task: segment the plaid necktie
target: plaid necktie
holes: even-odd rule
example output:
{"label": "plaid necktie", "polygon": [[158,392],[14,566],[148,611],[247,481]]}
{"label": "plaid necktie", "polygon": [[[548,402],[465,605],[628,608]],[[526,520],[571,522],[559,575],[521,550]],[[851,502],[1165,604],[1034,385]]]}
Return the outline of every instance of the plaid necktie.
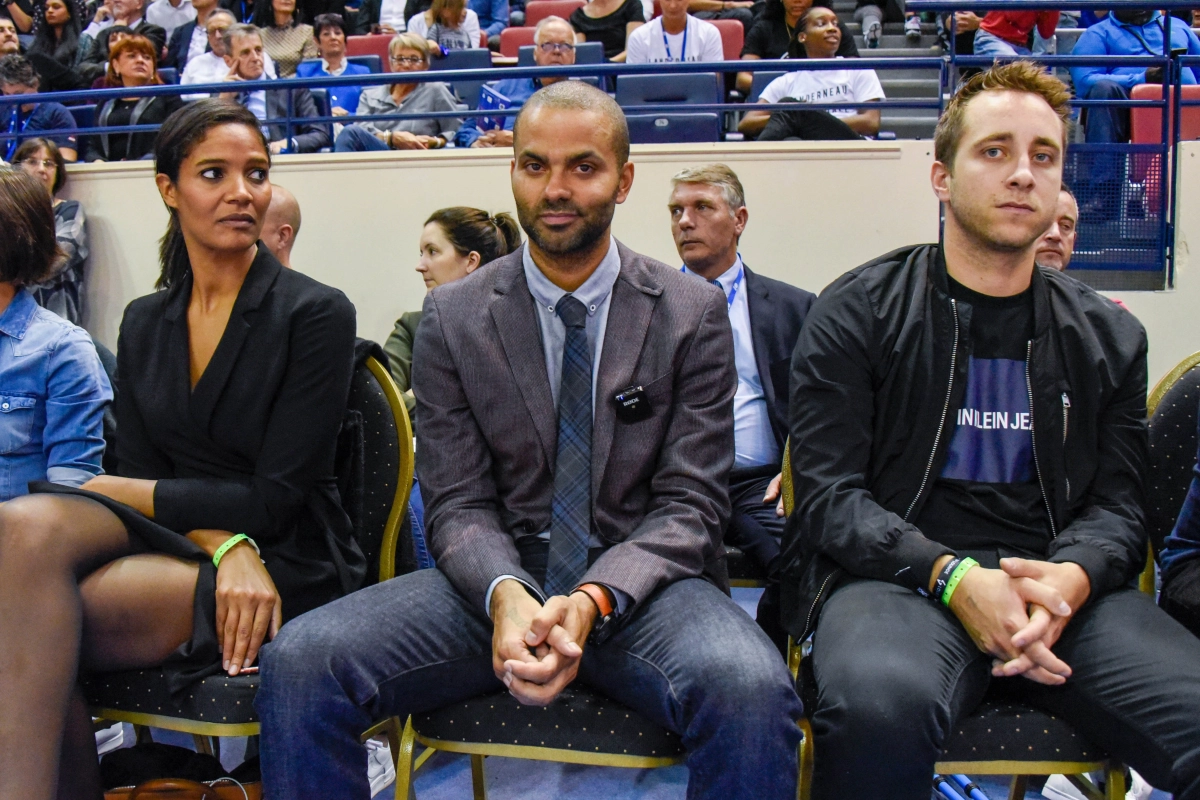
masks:
{"label": "plaid necktie", "polygon": [[590,470],[592,435],[592,359],[585,326],[587,315],[583,304],[569,294],[558,301],[555,311],[566,327],[558,405],[558,430],[557,453],[551,515],[549,555],[544,589],[549,596],[565,595],[577,585],[587,568],[591,513],[590,501],[591,477]]}

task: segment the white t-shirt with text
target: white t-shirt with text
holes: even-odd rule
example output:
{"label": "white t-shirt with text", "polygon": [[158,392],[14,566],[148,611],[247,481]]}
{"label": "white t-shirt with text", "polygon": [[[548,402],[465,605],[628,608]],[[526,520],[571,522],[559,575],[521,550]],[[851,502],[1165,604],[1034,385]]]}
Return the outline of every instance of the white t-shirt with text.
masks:
{"label": "white t-shirt with text", "polygon": [[[760,102],[779,103],[786,97],[804,103],[825,104],[843,101],[858,103],[885,99],[884,91],[874,70],[802,70],[788,73],[772,81],[760,94]],[[859,113],[863,109],[848,108],[827,109],[834,117],[845,118]]]}
{"label": "white t-shirt with text", "polygon": [[[626,63],[635,64],[674,62],[711,62],[725,60],[720,31],[711,23],[688,15],[685,31],[678,34],[666,34],[666,47],[664,47],[664,34],[661,17],[639,27],[628,36],[626,51]],[[686,54],[684,52],[686,38]]]}

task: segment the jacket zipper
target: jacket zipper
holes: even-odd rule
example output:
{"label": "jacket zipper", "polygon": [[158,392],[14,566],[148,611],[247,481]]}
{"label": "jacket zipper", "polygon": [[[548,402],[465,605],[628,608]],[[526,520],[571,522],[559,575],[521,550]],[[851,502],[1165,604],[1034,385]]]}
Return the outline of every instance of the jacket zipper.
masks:
{"label": "jacket zipper", "polygon": [[[1030,426],[1032,455],[1039,486],[1042,493],[1045,507],[1047,511],[1053,540],[1057,538],[1057,532],[1055,522],[1046,491],[1037,457],[1037,453],[1034,414],[1034,397],[1031,379],[1031,366],[1032,340],[1028,340],[1027,344],[1026,373],[1027,390],[1030,408],[1029,421]],[[1064,419],[1066,414],[1066,409],[1064,405]],[[1066,396],[1064,392],[1064,401]]]}
{"label": "jacket zipper", "polygon": [[917,493],[911,502],[903,518],[907,522],[928,483],[947,416],[952,394],[956,365],[957,348],[960,334],[956,300],[952,298],[950,302],[954,321],[954,327],[953,346],[951,355],[950,370],[945,400],[932,450]]}
{"label": "jacket zipper", "polygon": [[[1063,392],[1061,397],[1063,409],[1063,436],[1064,452],[1069,428],[1069,411],[1071,407],[1071,403],[1067,393]],[[1069,476],[1065,476],[1067,499],[1070,500],[1070,487]]]}
{"label": "jacket zipper", "polygon": [[837,573],[835,571],[827,575],[816,595],[808,613],[804,630],[800,642],[806,641],[812,630],[813,616],[822,596],[828,585]]}

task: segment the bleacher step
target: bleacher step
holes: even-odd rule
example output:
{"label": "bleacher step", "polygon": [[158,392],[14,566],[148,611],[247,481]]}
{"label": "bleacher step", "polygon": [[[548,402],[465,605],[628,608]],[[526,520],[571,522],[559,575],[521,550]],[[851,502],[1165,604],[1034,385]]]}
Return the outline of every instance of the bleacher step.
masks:
{"label": "bleacher step", "polygon": [[937,99],[940,86],[937,78],[888,78],[886,71],[881,71],[880,77],[886,96],[890,98],[922,98]]}

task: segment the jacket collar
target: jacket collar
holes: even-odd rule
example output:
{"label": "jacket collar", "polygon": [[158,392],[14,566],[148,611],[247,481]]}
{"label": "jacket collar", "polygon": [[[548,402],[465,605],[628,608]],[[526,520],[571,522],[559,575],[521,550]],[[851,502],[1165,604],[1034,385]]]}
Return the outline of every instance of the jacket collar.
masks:
{"label": "jacket collar", "polygon": [[[1035,264],[1031,278],[1034,314],[1034,336],[1039,339],[1051,325],[1051,312],[1049,298],[1049,287],[1042,271],[1046,269]],[[935,248],[935,254],[928,267],[928,277],[933,287],[945,297],[949,299],[948,273],[944,257],[944,248],[940,245]]]}
{"label": "jacket collar", "polygon": [[8,306],[0,317],[0,332],[11,337],[19,340],[23,339],[38,309],[38,304],[25,288],[19,287]]}

